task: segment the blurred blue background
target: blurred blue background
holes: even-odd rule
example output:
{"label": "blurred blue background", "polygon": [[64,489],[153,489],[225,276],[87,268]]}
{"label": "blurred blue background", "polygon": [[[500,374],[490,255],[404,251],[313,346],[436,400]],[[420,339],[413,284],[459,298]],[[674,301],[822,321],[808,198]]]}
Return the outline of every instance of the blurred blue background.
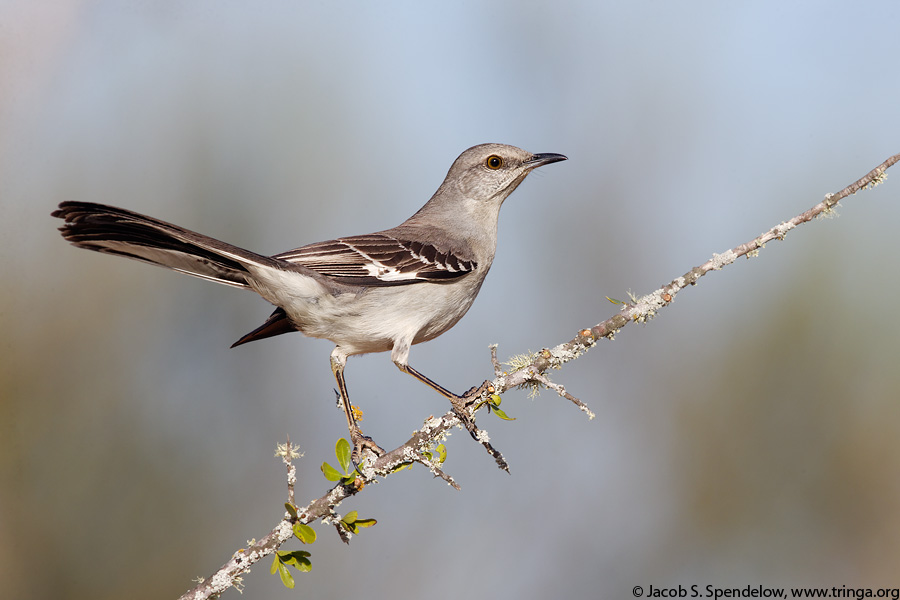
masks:
{"label": "blurred blue background", "polygon": [[[818,202],[900,150],[899,4],[892,2],[455,2],[123,2],[74,0],[62,3],[8,1],[0,4],[0,576],[6,598],[165,598],[179,595],[280,519],[286,495],[282,465],[272,452],[288,435],[300,445],[298,500],[320,496],[328,487],[318,468],[347,430],[333,399],[328,342],[291,335],[231,350],[229,344],[264,321],[271,308],[257,297],[127,261],[77,250],[62,242],[48,213],[62,200],[97,201],[137,210],[267,254],[316,240],[391,227],[411,214],[435,191],[456,155],[477,142],[502,142],[571,158],[533,174],[503,207],[498,258],[473,310],[443,338],[412,349],[413,366],[459,392],[491,376],[488,344],[498,342],[500,358],[561,343],[616,311],[605,298],[645,293]],[[345,598],[350,587],[373,597],[628,598],[632,586],[896,586],[900,553],[900,430],[896,242],[900,186],[893,172],[885,185],[843,201],[839,218],[814,222],[687,291],[647,326],[630,326],[554,377],[599,414],[593,422],[548,391],[532,402],[522,390],[505,394],[503,407],[516,421],[481,418],[513,469],[508,476],[465,434],[451,436],[446,468],[463,486],[457,493],[419,468],[396,475],[340,507],[379,521],[347,547],[321,524],[309,572],[291,592],[261,563],[243,580],[251,598]],[[397,445],[447,402],[396,369],[385,354],[350,359],[347,384],[365,414],[364,429],[386,447]]]}

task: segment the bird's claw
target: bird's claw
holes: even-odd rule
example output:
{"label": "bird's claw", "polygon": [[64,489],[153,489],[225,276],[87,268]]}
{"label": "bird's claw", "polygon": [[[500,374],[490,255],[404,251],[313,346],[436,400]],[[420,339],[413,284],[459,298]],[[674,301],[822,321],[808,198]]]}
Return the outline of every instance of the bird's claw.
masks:
{"label": "bird's claw", "polygon": [[351,430],[350,435],[353,446],[353,450],[351,454],[351,459],[354,465],[358,465],[363,456],[363,452],[368,451],[372,452],[377,458],[385,454],[385,450],[376,444],[372,438],[363,434],[361,430],[357,428],[356,430]]}

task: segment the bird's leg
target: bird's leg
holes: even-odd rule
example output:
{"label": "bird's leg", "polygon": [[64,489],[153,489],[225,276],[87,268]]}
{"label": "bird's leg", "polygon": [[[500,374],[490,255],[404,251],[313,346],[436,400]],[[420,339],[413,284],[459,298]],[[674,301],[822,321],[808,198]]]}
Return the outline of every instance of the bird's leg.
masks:
{"label": "bird's leg", "polygon": [[395,363],[400,370],[411,375],[420,381],[433,389],[450,400],[454,410],[460,418],[464,420],[468,418],[465,414],[459,414],[465,412],[466,405],[463,401],[463,397],[456,395],[407,364]]}
{"label": "bird's leg", "polygon": [[494,449],[483,432],[477,428],[473,418],[467,410],[466,398],[479,395],[482,390],[486,389],[487,382],[478,388],[474,388],[464,396],[458,396],[416,370],[405,362],[394,360],[396,366],[402,371],[411,375],[449,399],[454,412],[460,420],[462,424],[474,439],[482,445],[495,460],[500,467],[508,472],[508,465],[500,452]]}
{"label": "bird's leg", "polygon": [[346,384],[343,373],[347,357],[336,348],[331,354],[331,367],[337,383],[338,391],[350,434],[351,441],[353,445],[352,460],[357,463],[365,449],[369,449],[379,457],[386,452],[369,437],[364,435],[357,423],[354,414],[354,410],[350,402]]}

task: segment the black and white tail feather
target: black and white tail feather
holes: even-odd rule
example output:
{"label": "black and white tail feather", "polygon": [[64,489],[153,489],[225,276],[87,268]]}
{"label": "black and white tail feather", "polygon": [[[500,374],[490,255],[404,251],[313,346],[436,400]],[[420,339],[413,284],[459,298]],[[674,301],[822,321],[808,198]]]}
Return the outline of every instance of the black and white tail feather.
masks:
{"label": "black and white tail feather", "polygon": [[52,216],[65,219],[65,224],[60,230],[64,238],[78,247],[134,259],[233,287],[249,289],[246,264],[250,263],[262,266],[273,266],[274,260],[226,243],[154,218],[120,208],[88,202],[62,202]]}

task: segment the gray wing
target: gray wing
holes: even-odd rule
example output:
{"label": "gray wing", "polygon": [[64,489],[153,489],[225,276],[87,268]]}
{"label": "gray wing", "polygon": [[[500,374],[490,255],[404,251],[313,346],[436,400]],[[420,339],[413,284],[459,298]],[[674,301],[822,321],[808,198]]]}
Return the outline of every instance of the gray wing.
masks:
{"label": "gray wing", "polygon": [[405,285],[420,282],[449,282],[465,276],[477,269],[477,264],[468,249],[450,248],[441,249],[435,245],[407,239],[392,232],[346,237],[312,244],[271,257],[300,265],[341,283],[371,286]]}

